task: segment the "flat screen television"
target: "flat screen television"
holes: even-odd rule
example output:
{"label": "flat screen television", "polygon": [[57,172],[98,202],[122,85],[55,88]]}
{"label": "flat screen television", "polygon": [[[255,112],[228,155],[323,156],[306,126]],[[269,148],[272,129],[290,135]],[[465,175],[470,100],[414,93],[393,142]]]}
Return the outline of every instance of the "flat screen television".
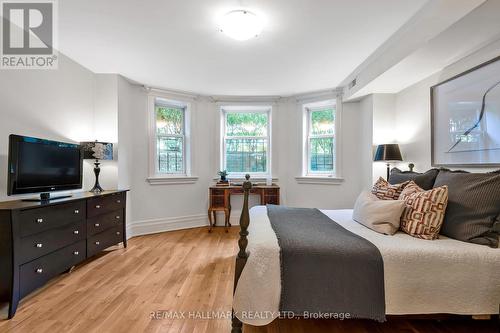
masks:
{"label": "flat screen television", "polygon": [[9,140],[8,183],[8,195],[46,192],[41,195],[41,199],[45,200],[49,199],[48,192],[65,190],[78,189],[82,189],[83,157],[81,148],[79,144],[61,142],[16,135],[10,135]]}

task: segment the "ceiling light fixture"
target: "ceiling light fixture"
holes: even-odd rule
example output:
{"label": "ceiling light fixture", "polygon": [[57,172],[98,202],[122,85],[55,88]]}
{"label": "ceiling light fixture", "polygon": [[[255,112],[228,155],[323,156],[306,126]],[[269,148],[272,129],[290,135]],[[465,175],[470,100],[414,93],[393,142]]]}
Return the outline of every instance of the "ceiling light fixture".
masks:
{"label": "ceiling light fixture", "polygon": [[261,19],[255,14],[249,11],[245,10],[234,10],[225,14],[221,19],[219,27],[221,32],[223,32],[230,37],[237,40],[242,41],[258,36],[261,32],[263,28],[263,23]]}

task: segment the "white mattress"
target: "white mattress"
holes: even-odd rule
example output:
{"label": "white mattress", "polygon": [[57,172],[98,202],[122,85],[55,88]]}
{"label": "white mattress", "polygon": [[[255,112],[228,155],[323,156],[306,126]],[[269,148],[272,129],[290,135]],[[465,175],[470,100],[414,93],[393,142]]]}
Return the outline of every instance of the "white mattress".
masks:
{"label": "white mattress", "polygon": [[[379,250],[384,260],[385,291],[386,313],[390,315],[447,313],[472,315],[498,313],[500,301],[500,250],[450,239],[442,236],[438,239],[433,241],[417,239],[401,232],[391,236],[377,233],[352,220],[352,210],[322,210],[322,212],[348,230],[361,236],[373,243]],[[235,291],[233,305],[236,315],[242,322],[253,325],[265,325],[273,321],[279,314],[279,306],[281,289],[279,247],[276,236],[270,224],[265,206],[255,206],[250,211],[250,218],[248,250],[250,254]]]}

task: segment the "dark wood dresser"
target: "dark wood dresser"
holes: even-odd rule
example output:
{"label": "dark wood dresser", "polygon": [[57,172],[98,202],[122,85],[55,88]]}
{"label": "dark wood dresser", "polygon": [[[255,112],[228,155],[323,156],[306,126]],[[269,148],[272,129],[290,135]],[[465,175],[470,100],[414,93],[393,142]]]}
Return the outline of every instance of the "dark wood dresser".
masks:
{"label": "dark wood dresser", "polygon": [[99,194],[87,192],[75,194],[71,197],[47,202],[36,202],[14,201],[0,202],[0,300],[9,302],[8,319],[12,318],[16,311],[19,300],[51,279],[106,248],[122,242],[125,248],[127,244],[125,219],[126,209],[126,191],[106,191]]}

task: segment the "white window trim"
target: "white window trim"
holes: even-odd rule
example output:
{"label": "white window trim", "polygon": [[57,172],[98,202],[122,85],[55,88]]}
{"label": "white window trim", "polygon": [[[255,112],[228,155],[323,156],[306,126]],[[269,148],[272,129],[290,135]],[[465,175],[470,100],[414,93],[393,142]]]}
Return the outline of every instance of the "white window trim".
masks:
{"label": "white window trim", "polygon": [[[191,133],[192,123],[191,119],[192,109],[192,105],[191,101],[175,99],[170,98],[166,95],[158,93],[150,93],[148,97],[149,153],[149,176],[146,180],[152,185],[161,185],[188,184],[195,183],[199,177],[191,175],[191,169],[192,161],[191,156],[192,146]],[[184,162],[184,173],[159,173],[157,163],[157,140],[155,107],[157,98],[165,100],[165,106],[180,107],[184,109]]]}
{"label": "white window trim", "polygon": [[[225,157],[226,151],[226,139],[229,138],[249,139],[256,138],[267,138],[266,167],[267,172],[248,172],[252,179],[266,179],[271,177],[272,171],[272,105],[265,105],[248,103],[244,105],[240,104],[231,104],[220,106],[220,147],[219,152],[220,160],[219,165],[221,170],[226,170],[226,161]],[[226,130],[226,117],[228,113],[236,113],[234,112],[249,113],[266,113],[268,118],[267,129],[267,136],[249,136],[227,137],[225,136]],[[228,179],[244,179],[247,172],[242,173],[228,173]]]}
{"label": "white window trim", "polygon": [[[337,95],[328,99],[301,104],[300,107],[302,114],[302,145],[301,149],[302,163],[302,175],[295,177],[298,184],[319,184],[336,185],[341,184],[344,180],[342,176],[342,104],[341,97]],[[334,134],[335,142],[335,172],[311,172],[309,164],[309,143],[310,117],[311,111],[333,106],[335,109],[335,130]],[[324,137],[330,137],[333,135],[327,135]]]}

